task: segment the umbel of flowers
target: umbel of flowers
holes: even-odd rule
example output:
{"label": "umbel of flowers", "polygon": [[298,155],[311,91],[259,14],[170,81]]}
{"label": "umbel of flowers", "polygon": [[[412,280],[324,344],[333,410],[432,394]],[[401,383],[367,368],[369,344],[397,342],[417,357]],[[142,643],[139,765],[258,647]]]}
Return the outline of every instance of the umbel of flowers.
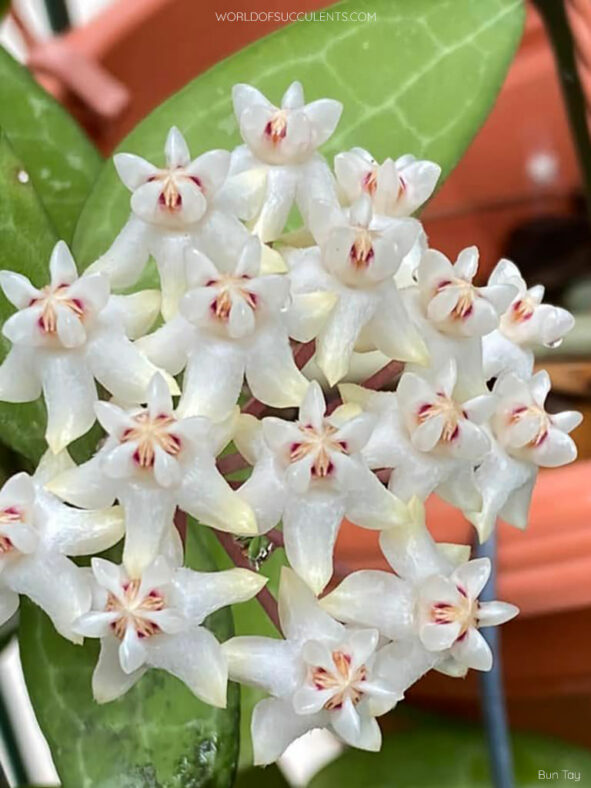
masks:
{"label": "umbel of flowers", "polygon": [[[504,622],[518,614],[514,604],[478,601],[491,570],[488,559],[470,560],[469,546],[435,544],[426,526],[423,503],[433,492],[460,509],[485,541],[499,518],[524,529],[538,469],[573,462],[577,452],[569,433],[581,421],[578,412],[548,413],[544,404],[551,385],[546,371],[533,372],[535,347],[557,345],[574,322],[566,310],[543,303],[543,287],[528,287],[514,264],[501,259],[486,283],[477,283],[478,251],[470,246],[453,261],[431,248],[415,213],[434,190],[441,169],[408,154],[379,163],[361,147],[337,154],[333,170],[317,149],[333,134],[341,113],[340,102],[325,98],[306,105],[301,84],[293,82],[277,107],[251,85],[236,85],[232,96],[243,144],[233,151],[213,150],[193,159],[180,129],[169,130],[162,167],[130,154],[117,154],[113,163],[131,195],[129,219],[111,246],[85,271],[79,271],[65,243],[58,243],[49,262],[48,283],[39,290],[17,271],[0,272],[0,286],[16,310],[2,328],[12,347],[0,369],[0,398],[11,403],[46,399],[48,449],[35,475],[16,474],[0,490],[0,620],[9,618],[24,593],[48,613],[60,634],[76,643],[99,637],[102,648],[93,678],[94,697],[102,704],[123,695],[148,669],[167,669],[207,703],[224,707],[228,678],[260,687],[270,695],[253,710],[252,733],[257,764],[274,762],[294,739],[314,727],[329,727],[344,743],[369,750],[378,750],[382,739],[376,718],[394,708],[411,684],[432,669],[455,676],[492,667],[492,655],[479,629]],[[202,623],[209,613],[260,594],[266,579],[250,568],[232,535],[245,539],[266,533],[287,552],[277,601],[281,640],[249,635],[220,644]],[[380,532],[380,546],[393,571],[354,571],[331,585],[335,539],[343,519]],[[183,545],[176,525],[186,514],[215,530],[241,567],[212,574],[184,567]],[[98,419],[106,435],[92,458],[77,467],[66,448]],[[150,256],[159,268],[161,299],[152,291],[123,296],[111,292],[137,283]],[[95,556],[89,573],[70,558],[99,552],[124,539],[121,566]],[[285,233],[287,217],[295,203],[304,223],[298,232]],[[224,478],[241,467],[248,469],[241,485]],[[360,385],[360,368],[372,376]],[[107,392],[99,401],[97,383]],[[160,310],[162,323],[151,331]]]}

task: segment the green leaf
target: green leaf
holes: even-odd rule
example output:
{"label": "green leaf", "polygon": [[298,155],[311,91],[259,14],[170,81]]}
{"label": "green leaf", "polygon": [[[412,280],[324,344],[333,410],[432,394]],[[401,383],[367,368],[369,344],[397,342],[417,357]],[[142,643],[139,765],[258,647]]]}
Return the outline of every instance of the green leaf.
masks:
{"label": "green leaf", "polygon": [[[103,705],[96,704],[91,695],[91,677],[98,654],[98,640],[87,640],[84,646],[75,646],[58,636],[47,617],[27,600],[23,600],[21,615],[20,648],[27,687],[40,725],[47,739],[64,788],[228,788],[232,783],[238,751],[238,688],[230,683],[227,710],[216,709],[201,702],[177,679],[161,671],[151,670],[122,699]],[[187,539],[186,564],[200,571],[215,569],[215,564],[206,547],[206,528],[189,526]],[[208,626],[222,642],[233,634],[232,619],[229,610],[222,610],[208,618]]]}
{"label": "green leaf", "polygon": [[[369,149],[378,158],[409,153],[434,159],[442,165],[444,177],[449,173],[490,111],[520,37],[524,15],[522,0],[454,0],[453,6],[436,0],[346,0],[328,9],[334,12],[360,11],[375,15],[375,21],[359,22],[329,21],[296,23],[260,40],[205,72],[153,112],[122,142],[119,149],[140,154],[156,163],[162,162],[165,137],[170,126],[176,124],[187,137],[193,155],[212,148],[231,148],[240,141],[231,107],[231,86],[238,82],[251,82],[277,103],[291,80],[302,80],[308,100],[331,96],[344,102],[344,112],[336,133],[325,147],[327,156],[356,145]],[[75,231],[75,251],[84,267],[106,250],[129,214],[129,194],[110,163],[103,168]]]}
{"label": "green leaf", "polygon": [[16,62],[4,49],[0,48],[0,123],[28,173],[60,237],[69,242],[84,202],[101,166],[101,157],[74,120],[60,105],[35,82],[28,70]]}
{"label": "green leaf", "polygon": [[0,626],[0,653],[12,642],[13,637],[17,634],[19,625],[19,614],[18,611]]}
{"label": "green leaf", "polygon": [[[4,134],[0,134],[0,253],[1,267],[17,271],[30,278],[34,285],[41,286],[47,283],[49,256],[56,240],[53,228],[31,182],[22,180],[23,167]],[[36,402],[17,404],[0,402],[0,434],[2,441],[31,461],[36,462],[45,450],[44,436],[46,421],[46,412],[42,400]],[[0,324],[16,311],[0,290]],[[10,342],[0,335],[0,360],[4,359],[10,348]]]}
{"label": "green leaf", "polygon": [[289,788],[289,784],[285,779],[277,766],[273,765],[265,768],[259,768],[255,767],[240,772],[233,788]]}
{"label": "green leaf", "polygon": [[[398,732],[384,740],[383,749],[379,754],[350,750],[323,769],[311,781],[308,788],[333,788],[338,785],[347,788],[413,788],[420,786],[436,786],[440,788],[489,788],[492,784],[484,735],[477,727],[457,724],[448,718],[441,717],[414,730]],[[563,769],[591,776],[591,754],[583,749],[564,742],[535,735],[518,733],[513,736],[515,783],[517,788],[540,788],[539,770],[560,775],[552,781],[557,785],[568,785],[572,782],[563,778]]]}

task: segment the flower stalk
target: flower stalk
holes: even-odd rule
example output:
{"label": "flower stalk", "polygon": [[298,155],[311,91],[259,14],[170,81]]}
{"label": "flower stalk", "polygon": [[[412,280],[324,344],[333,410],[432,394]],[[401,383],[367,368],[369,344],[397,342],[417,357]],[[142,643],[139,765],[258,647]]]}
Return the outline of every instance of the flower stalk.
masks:
{"label": "flower stalk", "polygon": [[[238,567],[251,568],[251,563],[244,553],[243,549],[237,541],[230,534],[218,531],[214,531],[215,535],[234,565]],[[277,602],[268,588],[264,587],[256,594],[257,600],[278,632],[281,633],[281,626],[279,618]]]}

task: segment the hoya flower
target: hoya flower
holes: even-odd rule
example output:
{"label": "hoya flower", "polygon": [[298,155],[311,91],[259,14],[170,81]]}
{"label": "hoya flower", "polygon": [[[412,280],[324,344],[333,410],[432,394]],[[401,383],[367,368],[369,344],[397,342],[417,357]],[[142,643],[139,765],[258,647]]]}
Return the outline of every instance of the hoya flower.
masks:
{"label": "hoya flower", "polygon": [[163,669],[183,681],[195,695],[208,704],[222,708],[226,707],[227,665],[219,643],[213,634],[201,625],[208,615],[221,608],[250,599],[258,593],[267,579],[243,568],[217,572],[200,572],[174,565],[159,555],[141,574],[130,573],[126,568],[97,557],[92,559],[93,587],[92,608],[79,617],[74,625],[77,632],[86,637],[101,638],[101,651],[92,679],[93,695],[100,704],[114,700],[129,690],[149,668]]}
{"label": "hoya flower", "polygon": [[192,160],[186,141],[177,127],[171,127],[165,145],[166,164],[161,169],[135,154],[123,153],[114,155],[114,164],[123,183],[131,192],[131,216],[107,252],[90,267],[89,272],[106,272],[113,287],[118,288],[128,287],[137,283],[151,255],[156,260],[162,292],[162,314],[167,321],[176,313],[179,300],[186,289],[183,254],[185,249],[198,242],[207,250],[218,247],[223,238],[222,247],[229,249],[242,242],[246,231],[235,216],[224,203],[222,187],[225,183],[230,161],[230,153],[223,150],[209,151]]}
{"label": "hoya flower", "polygon": [[[363,194],[348,213],[330,203],[317,201],[310,216],[310,226],[319,247],[291,251],[287,256],[293,295],[290,334],[300,341],[308,341],[316,335],[316,361],[332,386],[347,373],[354,349],[367,350],[377,349],[392,359],[424,363],[428,357],[424,343],[408,317],[393,278],[401,261],[411,248],[417,237],[419,226],[417,221],[409,218],[397,219],[374,217],[369,197]],[[317,303],[309,298],[317,293],[329,293],[334,301],[322,325],[318,323]]]}
{"label": "hoya flower", "polygon": [[492,331],[499,325],[500,317],[516,293],[516,287],[507,283],[478,287],[472,284],[478,265],[478,250],[474,246],[461,251],[454,265],[442,253],[431,249],[425,251],[418,265],[415,276],[418,286],[406,288],[402,293],[405,308],[419,331],[433,359],[454,358],[457,365],[457,396],[467,400],[488,392],[482,359],[482,336]]}
{"label": "hoya flower", "polygon": [[189,290],[181,302],[181,314],[152,334],[140,340],[139,346],[146,355],[174,374],[185,368],[183,391],[178,410],[184,415],[204,414],[216,419],[224,418],[237,402],[245,378],[254,397],[268,405],[282,407],[299,405],[307,389],[307,381],[296,367],[290,346],[284,314],[289,296],[289,280],[283,275],[265,273],[262,269],[260,240],[251,235],[230,268],[219,266],[200,252],[192,249],[187,256],[187,275]]}
{"label": "hoya flower", "polygon": [[45,490],[44,485],[56,473],[71,465],[72,461],[65,452],[57,456],[48,452],[41,461],[33,477],[22,472],[8,479],[0,491],[0,622],[4,623],[18,608],[20,594],[25,595],[46,612],[61,635],[76,643],[82,642],[72,626],[74,620],[89,609],[91,602],[91,591],[84,573],[67,556],[85,555],[108,549],[123,536],[123,514],[119,506],[85,512],[67,506]]}
{"label": "hoya flower", "polygon": [[321,388],[317,382],[312,382],[301,405],[297,422],[289,422],[273,417],[263,419],[260,427],[251,417],[243,417],[242,430],[238,430],[235,439],[239,449],[254,466],[253,474],[239,489],[239,495],[251,505],[255,513],[260,532],[266,532],[282,520],[287,557],[292,567],[317,594],[322,590],[330,579],[333,569],[332,556],[337,533],[344,517],[365,528],[376,529],[388,528],[402,521],[406,515],[406,507],[383,486],[368,467],[360,453],[370,436],[375,419],[371,414],[363,414],[350,418],[338,410],[329,416],[325,416],[326,407]]}
{"label": "hoya flower", "polygon": [[487,671],[492,668],[492,651],[479,631],[480,628],[504,623],[517,615],[520,610],[512,604],[496,601],[479,603],[478,598],[490,575],[491,567],[489,558],[473,559],[458,567],[448,576],[440,574],[426,579],[417,589],[417,605],[418,633],[422,644],[427,650],[435,652],[447,651],[456,663],[472,669]]}
{"label": "hoya flower", "polygon": [[[354,148],[349,151],[336,155],[334,163],[336,176],[341,195],[347,205],[354,204],[364,193],[370,196],[374,214],[393,217],[402,216],[410,216],[431,196],[442,169],[434,162],[418,160],[409,154],[400,157],[395,161],[388,157],[380,166],[369,153],[361,148]],[[414,274],[421,258],[427,247],[427,236],[421,227],[416,241],[402,260],[395,275],[395,281],[398,287],[408,287],[415,284]]]}
{"label": "hoya flower", "polygon": [[61,474],[50,483],[51,491],[75,505],[90,508],[108,506],[117,498],[125,510],[126,536],[123,558],[127,568],[133,572],[139,572],[149,564],[161,550],[162,539],[171,525],[176,506],[205,524],[241,535],[256,534],[257,528],[252,510],[229,486],[216,467],[216,456],[230,440],[235,418],[229,417],[225,423],[215,424],[205,417],[181,418],[175,411],[164,379],[157,374],[151,382],[147,394],[147,407],[126,410],[112,403],[101,402],[96,405],[97,418],[108,434],[106,441],[92,459]]}
{"label": "hoya flower", "polygon": [[490,439],[482,426],[492,414],[495,404],[495,397],[488,393],[463,401],[455,396],[457,373],[455,361],[451,359],[430,376],[407,372],[402,375],[396,393],[372,392],[357,386],[342,384],[341,393],[344,401],[357,404],[377,416],[377,423],[362,453],[370,468],[393,468],[388,488],[402,500],[409,501],[414,495],[424,501],[433,491],[460,508],[471,509],[480,505],[480,498],[474,482],[473,468],[486,454],[490,447]]}
{"label": "hoya flower", "polygon": [[342,111],[340,102],[324,98],[305,105],[302,84],[294,81],[286,91],[279,107],[273,106],[262,93],[252,86],[244,84],[234,85],[233,92],[234,110],[244,144],[232,153],[232,173],[264,171],[266,175],[266,193],[260,210],[254,221],[253,230],[264,241],[273,241],[281,234],[295,199],[303,217],[307,216],[310,195],[335,197],[333,178],[325,159],[315,151],[334,133]]}
{"label": "hoya flower", "polygon": [[476,470],[476,482],[482,496],[482,510],[467,515],[477,529],[482,542],[488,537],[498,517],[520,528],[526,528],[531,497],[539,467],[557,467],[575,461],[577,454],[576,444],[568,434],[580,424],[583,415],[573,410],[554,414],[547,413],[544,406],[551,384],[548,372],[540,371],[529,380],[525,380],[512,373],[505,374],[496,381],[493,391],[497,398],[497,404],[491,422],[493,436],[492,449]]}
{"label": "hoya flower", "polygon": [[425,160],[418,160],[411,154],[404,155],[395,160],[387,157],[381,165],[364,149],[356,147],[349,151],[338,154],[333,161],[338,184],[348,204],[354,203],[364,192],[370,196],[375,214],[390,216],[410,216],[431,196],[441,172],[439,165]]}
{"label": "hoya flower", "polygon": [[390,645],[379,650],[378,630],[345,627],[323,611],[311,591],[290,569],[283,568],[279,592],[279,614],[285,640],[255,636],[235,637],[223,644],[222,649],[227,658],[230,679],[263,689],[272,696],[259,702],[253,712],[251,727],[255,763],[261,766],[275,761],[291,742],[313,728],[329,728],[345,743],[361,749],[376,751],[381,747],[381,732],[375,717],[385,713],[393,707],[416,677],[409,675],[408,657],[398,657]]}
{"label": "hoya flower", "polygon": [[503,259],[497,264],[489,279],[490,284],[512,284],[517,290],[516,296],[501,317],[499,328],[483,338],[484,370],[487,378],[497,377],[504,372],[512,371],[524,377],[531,374],[534,361],[533,349],[537,346],[555,347],[559,345],[564,337],[574,327],[574,319],[570,312],[562,308],[542,303],[544,296],[544,286],[538,285],[528,288],[516,265],[509,260]]}
{"label": "hoya flower", "polygon": [[424,254],[417,271],[417,279],[421,302],[427,316],[440,331],[457,336],[484,336],[498,327],[501,314],[506,310],[516,294],[516,287],[508,282],[489,283],[486,287],[476,287],[472,282],[478,267],[478,251],[476,247],[468,247],[460,252],[454,265],[440,252],[431,249]]}
{"label": "hoya flower", "polygon": [[[125,307],[122,296],[110,296],[108,278],[103,274],[78,276],[74,259],[65,243],[61,240],[55,246],[50,259],[50,283],[41,289],[34,287],[26,277],[13,271],[0,271],[0,285],[8,299],[19,310],[4,322],[3,333],[12,342],[12,348],[0,368],[0,399],[11,402],[25,402],[35,400],[43,393],[48,415],[46,439],[53,452],[57,453],[88,430],[95,421],[94,406],[98,398],[95,379],[117,398],[127,402],[140,402],[144,400],[146,387],[157,370],[126,337],[126,330],[143,322],[140,316],[124,317]],[[179,393],[175,381],[168,379],[172,392]],[[131,311],[137,310],[138,300],[132,298]]]}
{"label": "hoya flower", "polygon": [[404,525],[380,534],[380,546],[394,572],[362,571],[352,573],[332,592],[321,600],[322,607],[339,620],[359,626],[376,626],[385,637],[401,641],[418,638],[424,652],[422,660],[431,667],[447,667],[446,663],[455,663],[457,670],[471,668],[487,671],[492,668],[492,655],[489,647],[479,631],[480,627],[504,623],[517,615],[518,607],[504,602],[480,602],[478,598],[490,575],[491,566],[488,558],[465,561],[464,553],[469,549],[459,545],[439,545],[434,541],[424,523],[424,507],[415,499],[411,506],[414,517]]}

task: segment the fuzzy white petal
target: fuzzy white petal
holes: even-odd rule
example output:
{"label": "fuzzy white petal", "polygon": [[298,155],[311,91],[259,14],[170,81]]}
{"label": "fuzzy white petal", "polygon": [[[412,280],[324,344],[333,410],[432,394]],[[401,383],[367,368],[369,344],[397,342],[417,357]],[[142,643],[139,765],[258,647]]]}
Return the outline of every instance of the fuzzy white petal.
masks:
{"label": "fuzzy white petal", "polygon": [[54,453],[58,453],[71,442],[88,431],[95,421],[94,406],[97,396],[94,380],[84,357],[78,353],[65,351],[55,353],[42,359],[41,374],[44,395],[48,413],[48,421],[46,435],[47,442]]}
{"label": "fuzzy white petal", "polygon": [[519,611],[518,607],[512,604],[498,601],[493,601],[489,602],[481,602],[478,611],[478,623],[480,627],[485,627],[503,624],[518,615]]}
{"label": "fuzzy white petal", "polygon": [[254,514],[249,505],[234,492],[215,467],[214,461],[205,458],[197,464],[185,476],[177,497],[179,507],[202,522],[222,530],[242,535],[254,535],[258,532]]}
{"label": "fuzzy white petal", "polygon": [[259,333],[250,350],[246,364],[246,378],[253,396],[261,401],[274,407],[287,407],[299,405],[307,389],[308,381],[296,367],[286,332],[280,325],[270,326],[264,331]]}
{"label": "fuzzy white petal", "polygon": [[333,571],[333,551],[338,531],[345,512],[345,507],[343,499],[329,493],[321,493],[316,491],[304,497],[293,495],[287,500],[283,517],[284,534],[286,554],[291,565],[294,569],[316,593],[320,593],[329,581]]}
{"label": "fuzzy white petal", "polygon": [[215,420],[224,418],[237,402],[243,380],[245,362],[242,349],[229,342],[208,340],[194,348],[190,355],[184,378],[183,391],[177,411],[180,416],[185,417],[197,415],[206,415]]}
{"label": "fuzzy white petal", "polygon": [[66,557],[52,551],[37,550],[34,555],[21,557],[10,566],[5,567],[3,574],[4,581],[15,592],[26,595],[49,615],[57,630],[62,636],[74,642],[80,642],[80,637],[73,631],[72,624],[80,616],[89,610],[91,602],[91,590],[87,574]]}
{"label": "fuzzy white petal", "polygon": [[181,567],[175,574],[173,583],[176,602],[175,606],[182,610],[185,616],[196,623],[200,623],[211,613],[225,606],[246,601],[252,598],[263,588],[267,581],[266,577],[246,569],[234,568],[229,570],[214,572],[197,572]]}
{"label": "fuzzy white petal", "polygon": [[320,607],[313,592],[292,569],[286,567],[282,569],[279,593],[279,615],[284,634],[288,639],[301,641],[311,639],[342,638],[345,629]]}
{"label": "fuzzy white petal", "polygon": [[411,592],[407,584],[393,574],[375,570],[362,570],[351,574],[344,579],[335,590],[326,595],[320,602],[321,606],[336,619],[345,623],[377,628],[388,638],[395,640],[410,635],[413,616],[413,601]]}
{"label": "fuzzy white petal", "polygon": [[252,715],[251,730],[253,744],[255,765],[266,765],[276,761],[291,743],[308,731],[319,726],[320,722],[318,715],[297,715],[291,703],[273,698],[269,698],[261,701],[256,705]]}
{"label": "fuzzy white petal", "polygon": [[139,679],[145,673],[145,667],[129,674],[125,673],[122,669],[119,660],[119,641],[114,637],[110,636],[102,639],[99,658],[92,677],[92,684],[93,696],[97,703],[105,703],[116,699],[127,692]]}
{"label": "fuzzy white petal", "polygon": [[71,285],[78,277],[75,261],[67,245],[64,241],[58,241],[54,247],[51,254],[49,263],[51,282],[53,287],[66,284]]}
{"label": "fuzzy white petal", "polygon": [[176,635],[166,636],[154,636],[146,641],[146,650],[150,665],[163,669],[180,679],[203,701],[216,707],[225,708],[228,673],[226,661],[220,645],[214,636],[206,629],[200,627],[191,631]]}
{"label": "fuzzy white petal", "polygon": [[470,598],[474,599],[478,597],[486,584],[491,572],[491,565],[490,560],[486,557],[472,560],[462,565],[455,569],[451,577],[452,581],[463,588],[467,593]]}
{"label": "fuzzy white petal", "polygon": [[461,663],[469,668],[484,671],[488,671],[492,668],[493,658],[490,648],[484,638],[478,630],[471,628],[467,632],[464,638],[455,643],[451,650],[452,656]]}
{"label": "fuzzy white petal", "polygon": [[228,663],[229,676],[232,680],[260,688],[278,697],[287,697],[293,692],[301,675],[297,649],[293,643],[275,638],[256,636],[233,637],[221,646]]}

